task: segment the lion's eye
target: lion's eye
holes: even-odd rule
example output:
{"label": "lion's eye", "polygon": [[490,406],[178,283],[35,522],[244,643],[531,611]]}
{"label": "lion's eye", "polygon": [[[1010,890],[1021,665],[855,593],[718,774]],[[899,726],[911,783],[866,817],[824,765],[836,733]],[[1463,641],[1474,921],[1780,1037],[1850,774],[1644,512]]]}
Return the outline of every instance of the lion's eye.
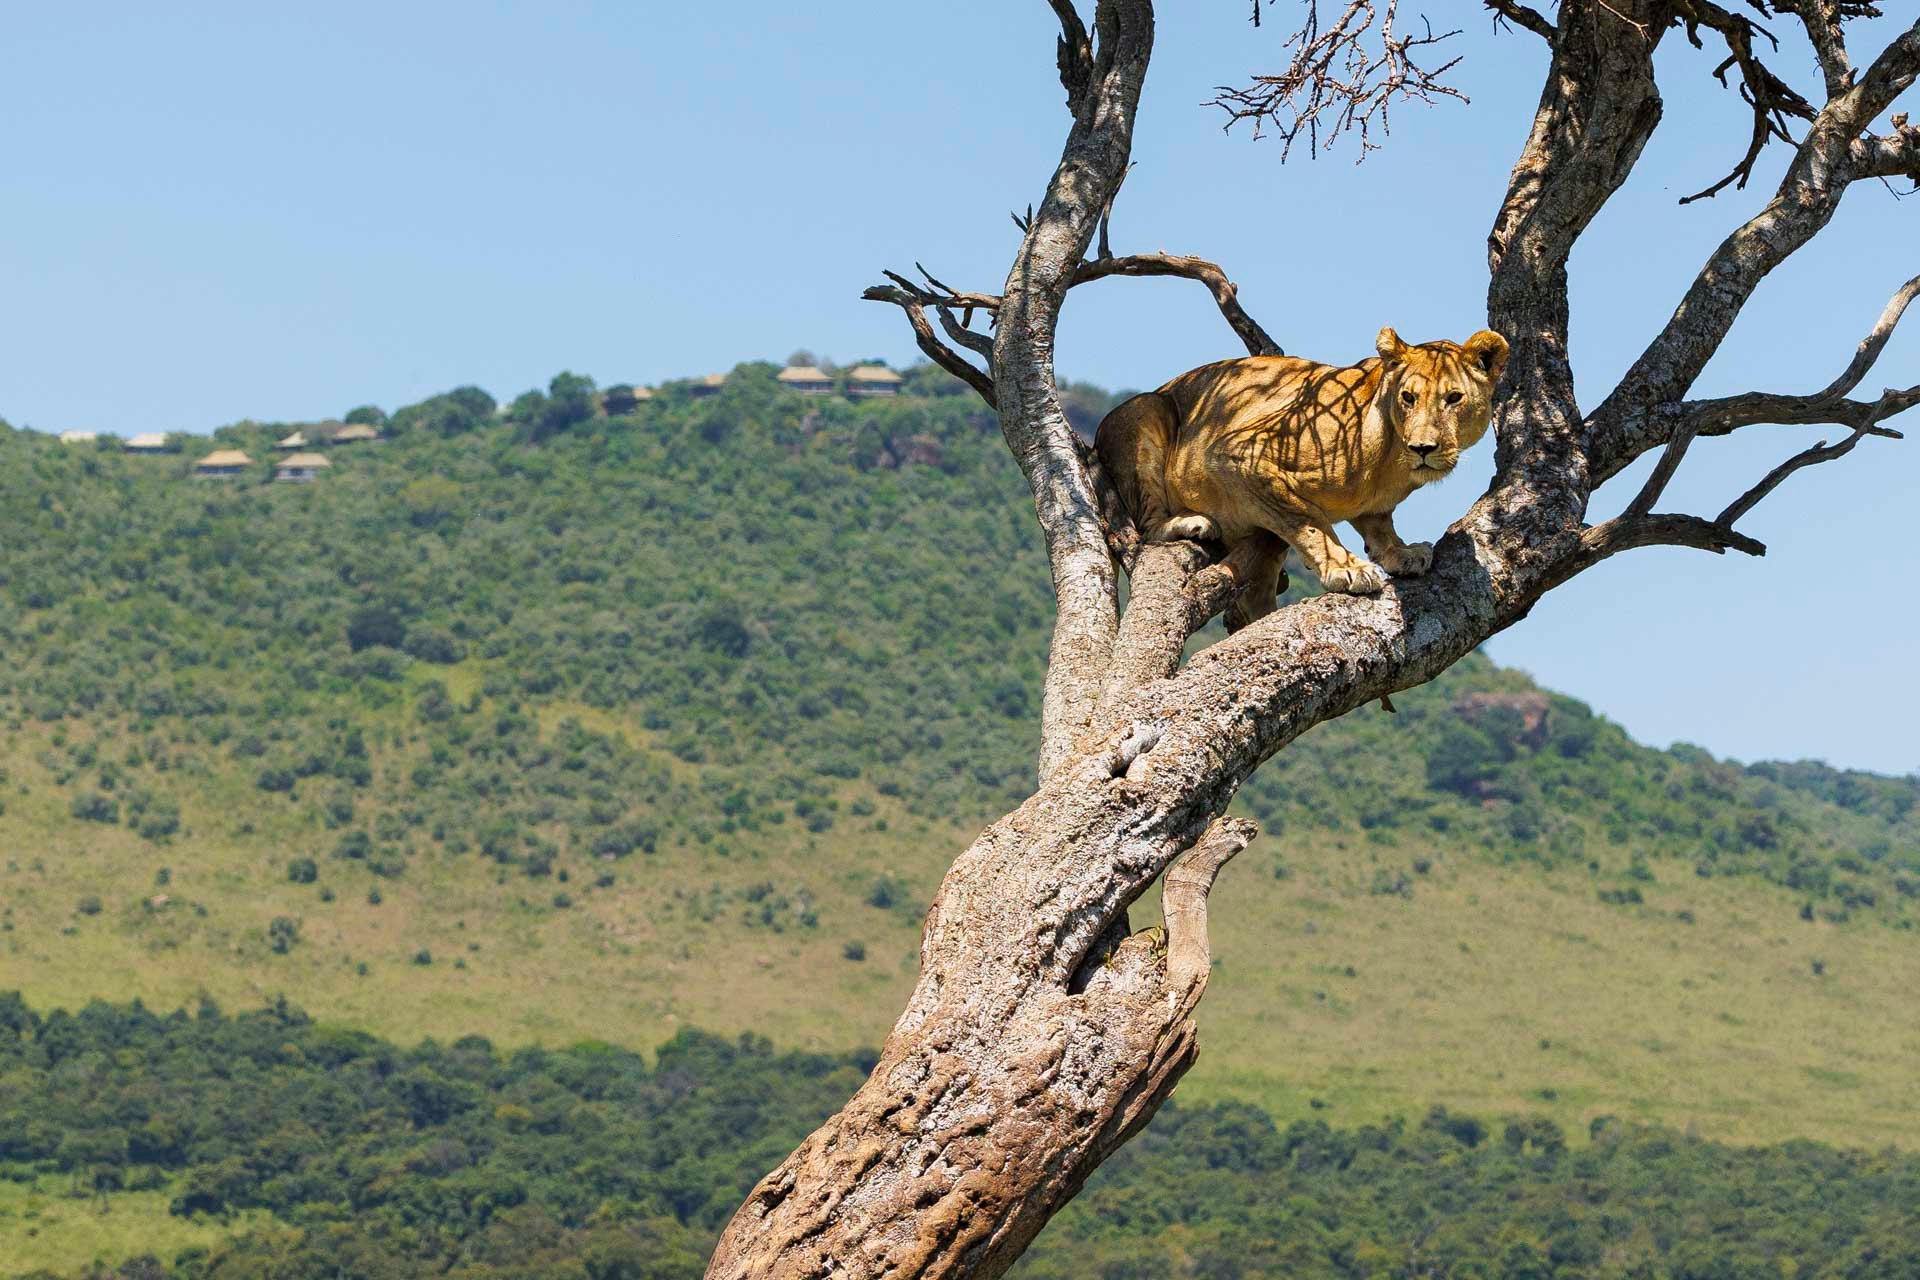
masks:
{"label": "lion's eye", "polygon": [[1403,390],[1400,394],[1400,398],[1403,404],[1410,407],[1416,404],[1417,398],[1414,392],[1410,390]]}
{"label": "lion's eye", "polygon": [[1459,403],[1464,397],[1463,393],[1457,390],[1448,393],[1445,397],[1445,404],[1452,405]]}

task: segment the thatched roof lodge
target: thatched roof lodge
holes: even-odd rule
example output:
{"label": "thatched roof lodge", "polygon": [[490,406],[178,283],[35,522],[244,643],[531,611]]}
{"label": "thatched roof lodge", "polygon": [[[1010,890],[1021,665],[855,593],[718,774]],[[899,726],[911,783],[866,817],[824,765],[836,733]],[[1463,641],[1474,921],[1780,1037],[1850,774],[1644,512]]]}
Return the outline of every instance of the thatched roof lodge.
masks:
{"label": "thatched roof lodge", "polygon": [[60,432],[58,438],[62,444],[88,444],[96,442],[101,436],[97,431],[69,430]]}
{"label": "thatched roof lodge", "polygon": [[378,442],[383,438],[375,427],[364,423],[356,423],[343,426],[331,436],[331,443],[337,445],[365,442]]}
{"label": "thatched roof lodge", "polygon": [[329,459],[318,453],[304,452],[290,455],[276,464],[274,478],[275,482],[307,483],[316,480],[333,465]]}
{"label": "thatched roof lodge", "polygon": [[297,450],[307,448],[311,443],[305,434],[301,430],[297,430],[276,442],[276,448]]}
{"label": "thatched roof lodge", "polygon": [[689,387],[690,394],[695,397],[703,397],[717,394],[725,384],[728,375],[723,373],[715,373],[693,380]]}
{"label": "thatched roof lodge", "polygon": [[123,451],[135,453],[159,453],[171,451],[171,447],[166,433],[159,432],[137,433],[123,444]]}
{"label": "thatched roof lodge", "polygon": [[223,479],[241,475],[252,463],[251,457],[239,450],[225,449],[208,454],[195,463],[193,473],[197,479]]}
{"label": "thatched roof lodge", "polygon": [[847,376],[847,395],[852,398],[880,397],[898,395],[903,381],[901,375],[882,365],[861,365],[850,370]]}
{"label": "thatched roof lodge", "polygon": [[785,387],[810,395],[827,395],[834,391],[834,382],[831,376],[811,364],[784,368],[775,377]]}

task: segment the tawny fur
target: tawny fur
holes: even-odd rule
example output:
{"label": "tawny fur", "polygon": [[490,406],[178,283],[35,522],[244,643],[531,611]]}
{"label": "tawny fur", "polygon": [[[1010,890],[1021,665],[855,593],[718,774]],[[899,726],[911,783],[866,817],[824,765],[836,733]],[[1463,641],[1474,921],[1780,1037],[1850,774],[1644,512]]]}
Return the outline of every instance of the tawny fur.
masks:
{"label": "tawny fur", "polygon": [[[1100,424],[1095,443],[1103,468],[1144,538],[1156,541],[1218,538],[1229,545],[1228,564],[1244,584],[1227,618],[1231,630],[1272,610],[1289,544],[1328,590],[1367,594],[1381,591],[1389,576],[1424,574],[1431,562],[1431,543],[1405,544],[1392,527],[1392,512],[1414,489],[1444,477],[1487,431],[1493,390],[1505,365],[1509,345],[1499,334],[1483,330],[1462,343],[1441,340],[1410,347],[1388,327],[1377,338],[1378,357],[1344,368],[1288,357],[1255,356],[1203,366],[1116,407]],[[1331,526],[1350,521],[1363,537],[1369,560],[1346,550]]]}

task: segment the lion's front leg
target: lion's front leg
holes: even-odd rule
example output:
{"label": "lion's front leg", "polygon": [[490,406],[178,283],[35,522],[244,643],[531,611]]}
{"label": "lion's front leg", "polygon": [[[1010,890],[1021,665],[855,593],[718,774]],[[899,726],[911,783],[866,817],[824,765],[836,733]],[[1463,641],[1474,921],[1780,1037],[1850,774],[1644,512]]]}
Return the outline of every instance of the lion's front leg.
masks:
{"label": "lion's front leg", "polygon": [[1289,529],[1275,529],[1298,553],[1326,590],[1339,593],[1373,595],[1383,590],[1387,582],[1387,572],[1379,565],[1353,554],[1342,545],[1328,522],[1310,517],[1298,517]]}
{"label": "lion's front leg", "polygon": [[1350,523],[1361,533],[1368,555],[1392,576],[1416,577],[1425,574],[1431,566],[1433,548],[1431,543],[1404,543],[1394,528],[1391,512],[1356,516]]}

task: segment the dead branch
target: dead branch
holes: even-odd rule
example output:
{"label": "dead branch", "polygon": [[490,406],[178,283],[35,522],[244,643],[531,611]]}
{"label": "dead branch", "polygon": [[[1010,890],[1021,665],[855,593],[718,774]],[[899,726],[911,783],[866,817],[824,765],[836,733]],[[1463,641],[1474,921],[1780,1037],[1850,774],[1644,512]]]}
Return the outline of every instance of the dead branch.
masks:
{"label": "dead branch", "polygon": [[1558,36],[1553,22],[1536,10],[1515,0],[1484,0],[1485,7],[1493,13],[1496,26],[1504,22],[1511,22],[1538,35],[1552,45]]}
{"label": "dead branch", "polygon": [[[1158,253],[1104,256],[1081,262],[1068,281],[1069,288],[1116,276],[1188,278],[1207,287],[1222,315],[1251,355],[1284,355],[1284,351],[1238,301],[1236,287],[1217,263],[1198,257]],[[877,286],[864,292],[864,298],[939,310],[948,334],[957,342],[985,355],[990,353],[991,341],[967,328],[967,319],[974,310],[996,315],[1002,304],[1000,295],[954,290],[919,267],[928,284],[920,285],[893,271],[883,272],[895,286]],[[929,352],[930,357],[962,378],[944,359]],[[955,324],[948,312],[960,310],[963,317]]]}
{"label": "dead branch", "polygon": [[1198,1002],[1211,972],[1207,901],[1221,868],[1258,835],[1258,825],[1245,819],[1225,818],[1216,821],[1195,845],[1170,866],[1162,880],[1162,909],[1167,941],[1166,987],[1170,996],[1188,1009]]}
{"label": "dead branch", "polygon": [[1714,69],[1713,76],[1725,87],[1729,68],[1737,67],[1741,76],[1740,95],[1752,110],[1752,128],[1747,150],[1733,169],[1716,183],[1679,201],[1682,205],[1713,196],[1730,184],[1743,190],[1766,143],[1776,137],[1792,146],[1794,142],[1786,127],[1789,117],[1812,121],[1817,113],[1815,107],[1762,63],[1754,50],[1754,36],[1763,36],[1778,50],[1778,41],[1770,32],[1745,16],[1731,12],[1710,0],[1678,0],[1678,15],[1694,48],[1705,48],[1698,31],[1703,25],[1722,35],[1730,55]]}
{"label": "dead branch", "polygon": [[915,335],[917,346],[936,364],[968,384],[984,399],[990,408],[998,409],[996,390],[991,376],[974,365],[940,340],[924,313],[928,300],[910,287],[873,286],[862,292],[863,299],[887,302],[900,307],[906,315]]}
{"label": "dead branch", "polygon": [[1238,301],[1236,287],[1216,263],[1196,257],[1158,253],[1106,256],[1083,262],[1074,274],[1071,284],[1077,286],[1113,276],[1171,276],[1193,280],[1207,287],[1223,317],[1252,355],[1281,355],[1285,352],[1244,309]]}
{"label": "dead branch", "polygon": [[[1227,112],[1226,129],[1250,120],[1255,139],[1269,129],[1281,139],[1283,163],[1301,132],[1306,134],[1313,157],[1343,133],[1358,131],[1361,160],[1379,147],[1371,131],[1390,132],[1390,107],[1400,100],[1433,103],[1444,97],[1467,102],[1466,96],[1443,79],[1459,61],[1457,57],[1429,69],[1415,59],[1459,32],[1455,29],[1436,35],[1424,20],[1422,34],[1395,36],[1398,0],[1346,0],[1337,18],[1322,27],[1319,0],[1306,0],[1304,23],[1282,46],[1293,51],[1289,66],[1279,74],[1258,76],[1246,87],[1219,86],[1209,104]],[[1377,51],[1366,39],[1377,28]],[[1255,0],[1254,17],[1258,25],[1259,3]]]}

